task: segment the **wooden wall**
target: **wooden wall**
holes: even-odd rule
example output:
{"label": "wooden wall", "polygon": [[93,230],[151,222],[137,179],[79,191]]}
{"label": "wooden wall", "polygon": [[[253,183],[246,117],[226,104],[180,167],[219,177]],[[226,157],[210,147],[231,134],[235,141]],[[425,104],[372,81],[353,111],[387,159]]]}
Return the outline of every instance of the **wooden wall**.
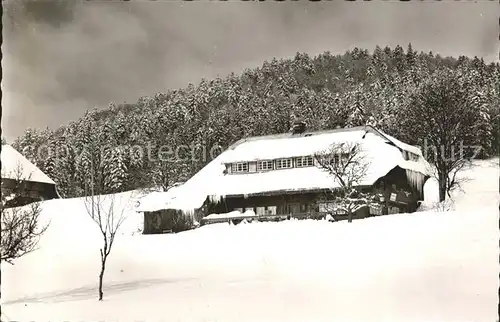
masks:
{"label": "wooden wall", "polygon": [[180,210],[167,209],[151,212],[144,212],[144,223],[143,234],[152,234],[171,233],[175,233],[191,229],[193,228],[193,222],[191,216],[187,215]]}
{"label": "wooden wall", "polygon": [[276,214],[287,214],[290,210],[289,208],[295,204],[301,204],[304,212],[315,210],[318,193],[304,193],[288,194],[282,193],[284,194],[272,195],[251,196],[246,198],[243,196],[226,198],[219,204],[212,208],[214,213],[226,213],[232,211],[236,208],[240,208],[244,209],[250,207],[261,207],[276,206],[277,208]]}
{"label": "wooden wall", "polygon": [[373,186],[373,192],[383,194],[386,203],[386,207],[398,207],[400,211],[409,212],[413,212],[416,210],[418,201],[421,197],[419,192],[414,190],[408,183],[405,170],[398,167],[389,172],[385,177],[379,179]]}
{"label": "wooden wall", "polygon": [[6,207],[16,207],[26,205],[30,203],[35,202],[57,198],[59,198],[56,189],[55,185],[46,183],[37,182],[29,181],[25,181],[19,182],[15,180],[6,178],[2,178],[1,191],[2,194],[8,194],[15,193],[17,197],[14,199],[6,203]]}
{"label": "wooden wall", "polygon": [[[271,194],[267,194],[255,195],[246,197],[242,196],[229,196],[220,203],[216,205],[211,205],[208,209],[210,213],[226,213],[239,208],[243,209],[253,207],[255,212],[257,207],[263,207],[276,206],[277,210],[276,214],[288,214],[291,212],[297,212],[296,205],[297,203],[299,208],[298,212],[302,213],[319,211],[318,203],[332,198],[332,194],[327,190],[320,190],[313,192],[279,192]],[[407,181],[406,174],[404,170],[398,167],[394,169],[384,177],[380,179],[371,187],[365,187],[363,190],[372,192],[376,194],[380,194],[384,197],[383,214],[398,212],[414,212],[417,207],[417,202],[419,199],[419,193],[411,188]],[[367,212],[365,208],[362,212]]]}

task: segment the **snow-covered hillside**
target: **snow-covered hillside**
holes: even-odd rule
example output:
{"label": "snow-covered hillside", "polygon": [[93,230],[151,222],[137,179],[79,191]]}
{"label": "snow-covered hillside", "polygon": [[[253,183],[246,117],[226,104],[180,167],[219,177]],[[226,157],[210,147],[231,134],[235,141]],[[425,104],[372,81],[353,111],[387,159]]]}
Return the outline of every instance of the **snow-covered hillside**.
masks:
{"label": "snow-covered hillside", "polygon": [[99,232],[86,213],[81,199],[54,200],[43,203],[43,216],[52,223],[41,241],[39,250],[20,259],[14,266],[2,264],[2,320],[69,321],[308,321],[493,321],[497,320],[498,260],[498,229],[499,179],[498,160],[476,162],[477,166],[463,173],[472,180],[464,184],[464,192],[456,192],[455,212],[422,212],[373,218],[360,221],[331,223],[324,221],[288,221],[277,223],[256,223],[234,226],[217,224],[174,235],[147,235],[133,234],[141,224],[142,218],[132,211],[135,196],[130,193],[120,194],[118,206],[128,205],[128,217],[112,251],[105,277],[104,302],[97,302],[97,280],[99,264]]}

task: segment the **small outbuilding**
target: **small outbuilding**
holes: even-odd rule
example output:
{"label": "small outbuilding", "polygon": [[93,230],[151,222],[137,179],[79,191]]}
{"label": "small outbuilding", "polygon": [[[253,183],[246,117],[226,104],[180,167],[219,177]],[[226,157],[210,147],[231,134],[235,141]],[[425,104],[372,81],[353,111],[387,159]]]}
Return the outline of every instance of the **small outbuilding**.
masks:
{"label": "small outbuilding", "polygon": [[200,211],[190,212],[187,213],[179,209],[170,202],[174,199],[180,185],[175,185],[167,191],[154,191],[146,195],[138,201],[136,211],[143,213],[144,221],[143,234],[151,234],[174,233],[190,229],[197,224],[196,218],[200,216]]}
{"label": "small outbuilding", "polygon": [[60,197],[57,191],[56,183],[19,152],[11,146],[4,143],[1,147],[1,192],[3,196],[13,196],[3,205],[6,207],[17,207],[40,201],[52,199]]}

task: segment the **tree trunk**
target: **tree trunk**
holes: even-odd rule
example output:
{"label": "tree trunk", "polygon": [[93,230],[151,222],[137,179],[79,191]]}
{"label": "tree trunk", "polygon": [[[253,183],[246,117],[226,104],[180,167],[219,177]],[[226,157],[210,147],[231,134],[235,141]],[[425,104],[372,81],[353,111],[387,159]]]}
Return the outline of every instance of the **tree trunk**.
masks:
{"label": "tree trunk", "polygon": [[447,178],[445,174],[444,176],[445,171],[443,170],[439,171],[439,168],[438,171],[438,175],[439,195],[439,201],[441,202],[445,200],[446,199],[447,185]]}
{"label": "tree trunk", "polygon": [[441,202],[445,200],[446,198],[446,194],[447,192],[445,179],[440,178],[439,181],[439,201]]}
{"label": "tree trunk", "polygon": [[441,202],[445,200],[446,198],[446,188],[440,187],[439,190],[439,201]]}
{"label": "tree trunk", "polygon": [[102,288],[103,284],[103,278],[105,270],[105,263],[106,259],[103,259],[101,262],[101,271],[99,275],[99,287],[98,289],[99,301],[102,301],[103,297],[103,292]]}
{"label": "tree trunk", "polygon": [[348,211],[348,223],[351,223],[352,221],[352,216],[353,218],[352,214],[352,211]]}

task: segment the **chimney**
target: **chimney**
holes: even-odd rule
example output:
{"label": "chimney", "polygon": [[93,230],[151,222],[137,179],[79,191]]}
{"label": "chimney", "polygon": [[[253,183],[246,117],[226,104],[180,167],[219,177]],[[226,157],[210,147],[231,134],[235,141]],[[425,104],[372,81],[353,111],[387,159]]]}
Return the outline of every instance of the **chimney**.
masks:
{"label": "chimney", "polygon": [[301,134],[305,132],[306,130],[306,123],[304,120],[300,119],[296,119],[293,123],[292,128],[292,134]]}

